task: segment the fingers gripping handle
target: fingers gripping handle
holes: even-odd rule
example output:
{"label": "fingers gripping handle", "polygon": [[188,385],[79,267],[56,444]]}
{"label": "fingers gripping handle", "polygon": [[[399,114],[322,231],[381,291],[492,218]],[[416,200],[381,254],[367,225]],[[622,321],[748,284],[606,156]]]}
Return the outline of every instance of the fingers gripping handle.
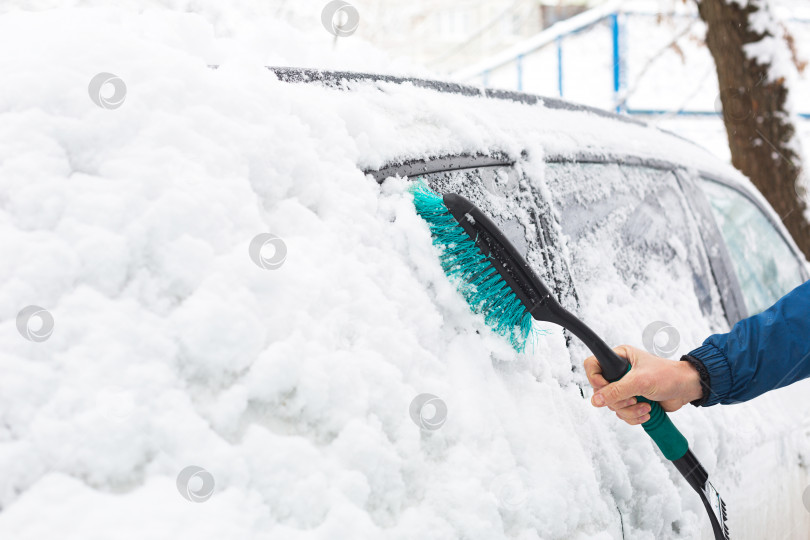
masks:
{"label": "fingers gripping handle", "polygon": [[[650,419],[642,425],[645,431],[653,440],[667,459],[673,461],[682,458],[688,450],[688,442],[658,403],[637,395],[637,401],[649,403],[651,407]],[[626,370],[622,375],[608,382],[614,382],[620,379],[630,371],[631,367],[628,361]],[[600,354],[595,352],[601,366],[605,354],[602,350]],[[615,364],[616,360],[612,358],[605,358],[606,362]],[[610,353],[617,358],[621,358],[611,350]]]}

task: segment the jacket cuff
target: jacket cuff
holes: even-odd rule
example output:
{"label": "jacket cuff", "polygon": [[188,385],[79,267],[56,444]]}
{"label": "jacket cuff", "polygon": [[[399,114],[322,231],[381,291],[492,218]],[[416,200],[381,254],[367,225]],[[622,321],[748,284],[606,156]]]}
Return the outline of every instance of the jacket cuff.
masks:
{"label": "jacket cuff", "polygon": [[704,405],[710,395],[711,385],[711,380],[707,369],[701,361],[689,355],[683,355],[680,361],[686,361],[697,371],[702,391],[701,398],[691,401],[691,404],[696,407]]}
{"label": "jacket cuff", "polygon": [[696,406],[712,406],[720,402],[729,395],[732,384],[732,377],[727,358],[720,349],[711,344],[706,344],[695,349],[683,357],[682,360],[689,361],[697,370],[700,375],[703,388],[703,397],[692,404]]}

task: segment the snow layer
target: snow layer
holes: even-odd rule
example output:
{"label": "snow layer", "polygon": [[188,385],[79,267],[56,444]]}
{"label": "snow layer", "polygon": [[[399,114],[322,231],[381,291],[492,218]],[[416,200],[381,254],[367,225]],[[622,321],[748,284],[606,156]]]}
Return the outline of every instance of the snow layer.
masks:
{"label": "snow layer", "polygon": [[[582,394],[581,357],[571,357],[557,328],[532,351],[518,356],[469,312],[441,271],[426,228],[413,211],[403,180],[390,179],[381,189],[360,171],[394,159],[466,151],[528,152],[527,172],[542,184],[544,154],[587,150],[667,157],[707,169],[726,170],[688,143],[630,124],[617,132],[615,123],[582,112],[572,125],[570,114],[506,102],[442,95],[404,85],[358,85],[350,93],[281,83],[264,67],[260,44],[305,48],[305,39],[275,22],[279,36],[265,36],[248,14],[224,34],[203,15],[156,10],[130,11],[93,8],[0,16],[0,48],[18,53],[0,55],[0,201],[0,241],[7,256],[0,268],[0,415],[0,538],[28,539],[411,538],[694,538],[707,528],[700,503],[642,433],[591,407]],[[750,405],[706,411],[685,410],[674,416],[741,521],[751,492],[738,486],[774,474],[764,464],[744,476],[736,464],[752,445],[773,440],[789,460],[807,449],[796,423],[810,403],[793,388]],[[619,298],[607,293],[619,283],[607,281],[589,311],[604,314],[593,325],[611,340],[641,344],[640,322],[662,317],[662,306],[649,306],[624,287]],[[14,322],[19,310],[31,304],[44,306],[56,319],[53,337],[39,344],[22,339]],[[88,96],[88,82],[99,72],[113,72],[127,84],[126,100],[116,109],[99,108]],[[419,429],[408,413],[413,399],[426,392],[437,396],[447,405],[447,420],[438,430]],[[261,269],[249,257],[250,240],[266,232],[282,238],[288,254],[278,269]],[[190,465],[204,468],[216,484],[201,503],[192,502],[204,475],[181,487],[177,478]],[[683,318],[681,353],[710,331],[706,320]],[[791,398],[791,416],[779,411]]]}

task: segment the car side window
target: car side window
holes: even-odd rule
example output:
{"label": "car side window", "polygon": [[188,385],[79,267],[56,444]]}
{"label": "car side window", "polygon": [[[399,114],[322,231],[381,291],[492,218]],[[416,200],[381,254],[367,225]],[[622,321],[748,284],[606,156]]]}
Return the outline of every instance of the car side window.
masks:
{"label": "car side window", "polygon": [[[670,355],[688,351],[689,346],[700,341],[709,331],[724,328],[727,323],[717,288],[696,221],[676,175],[670,170],[641,165],[606,162],[561,162],[548,162],[544,180],[552,197],[562,235],[566,242],[575,289],[582,302],[582,314],[608,342],[646,343],[645,331],[663,322],[680,332],[680,339],[672,339]],[[637,333],[627,329],[637,328]]]}
{"label": "car side window", "polygon": [[750,315],[762,312],[803,281],[800,263],[780,233],[756,204],[738,190],[714,181],[704,179],[701,183],[728,249]]}

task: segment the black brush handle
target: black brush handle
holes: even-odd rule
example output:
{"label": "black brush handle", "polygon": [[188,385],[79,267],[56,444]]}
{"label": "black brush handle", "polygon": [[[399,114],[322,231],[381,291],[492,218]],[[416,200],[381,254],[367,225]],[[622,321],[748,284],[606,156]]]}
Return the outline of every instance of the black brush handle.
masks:
{"label": "black brush handle", "polygon": [[552,299],[548,304],[544,313],[532,314],[536,318],[546,320],[566,328],[582,341],[597,359],[602,369],[602,374],[608,382],[614,382],[620,379],[627,373],[629,366],[629,361],[616,353],[589,327],[578,318],[565,309]]}

